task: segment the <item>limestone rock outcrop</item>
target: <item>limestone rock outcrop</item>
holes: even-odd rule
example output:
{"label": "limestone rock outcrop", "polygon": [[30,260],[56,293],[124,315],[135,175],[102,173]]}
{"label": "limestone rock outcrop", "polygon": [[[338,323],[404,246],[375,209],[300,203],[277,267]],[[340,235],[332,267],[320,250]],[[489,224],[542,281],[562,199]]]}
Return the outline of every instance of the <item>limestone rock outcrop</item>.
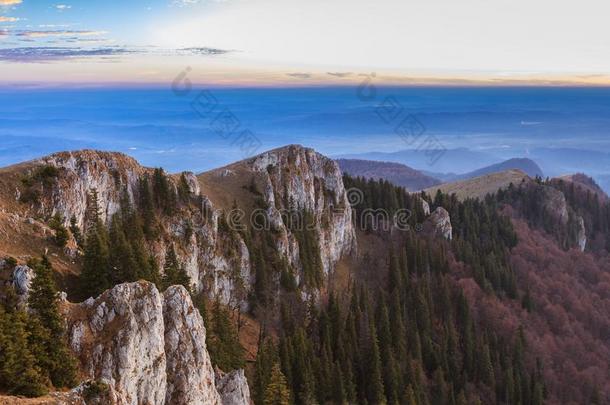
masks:
{"label": "limestone rock outcrop", "polygon": [[34,270],[26,265],[16,265],[13,271],[12,278],[12,285],[17,295],[18,300],[20,305],[26,305],[29,296],[29,292],[32,280],[35,276]]}
{"label": "limestone rock outcrop", "polygon": [[172,286],[163,293],[163,316],[165,324],[165,343],[167,386],[165,404],[191,404],[195,405],[220,404],[220,397],[215,388],[215,376],[205,344],[206,332],[201,315],[193,306],[188,292],[182,286]]}
{"label": "limestone rock outcrop", "polygon": [[216,370],[216,386],[221,397],[222,405],[230,405],[251,404],[250,390],[243,369],[235,370],[229,373],[223,373],[219,370]]}
{"label": "limestone rock outcrop", "polygon": [[421,203],[423,212],[425,216],[431,215],[430,214],[430,207],[428,202],[422,198],[420,199]]}
{"label": "limestone rock outcrop", "polygon": [[448,240],[452,240],[452,226],[449,214],[447,210],[442,207],[437,207],[432,213],[429,218],[429,220],[432,224],[435,233],[443,237]]}
{"label": "limestone rock outcrop", "polygon": [[79,305],[72,307],[68,317],[70,325],[68,334],[70,346],[80,360],[85,374],[87,378],[104,382],[113,388],[117,396],[117,404],[165,404],[167,389],[166,359],[164,332],[163,305],[162,296],[153,284],[142,282],[118,285],[104,293],[96,299],[90,299]]}
{"label": "limestone rock outcrop", "polygon": [[545,211],[555,219],[559,223],[564,226],[568,223],[569,218],[568,205],[566,201],[565,195],[560,191],[552,187],[548,186],[543,186],[543,191],[544,199],[543,204]]}
{"label": "limestone rock outcrop", "polygon": [[30,288],[31,282],[34,277],[34,271],[29,266],[25,265],[18,265],[14,268],[12,277],[14,290],[18,295],[22,295],[27,297]]}
{"label": "limestone rock outcrop", "polygon": [[587,240],[586,230],[584,220],[581,216],[578,216],[577,219],[577,243],[580,250],[584,252],[585,248],[586,248]]}
{"label": "limestone rock outcrop", "polygon": [[[201,316],[192,303],[188,292],[181,286],[173,286],[161,294],[153,284],[143,281],[118,285],[95,299],[91,298],[80,304],[68,305],[66,309],[69,343],[79,360],[85,377],[108,385],[113,397],[112,403],[117,405],[130,404],[189,404],[212,405],[221,404],[221,397],[216,388],[215,375],[205,344],[206,331]],[[236,382],[227,385],[247,389],[247,381],[232,377]],[[232,402],[237,405],[248,404],[245,400]],[[231,398],[250,398],[236,394]],[[232,373],[243,378],[243,373]]]}
{"label": "limestone rock outcrop", "polygon": [[[292,145],[264,153],[245,162],[253,171],[262,175],[265,183],[263,197],[267,205],[267,215],[271,226],[278,234],[277,247],[297,269],[300,265],[298,246],[295,236],[282,220],[282,216],[289,212],[306,210],[313,216],[312,227],[319,241],[323,270],[326,275],[341,257],[349,253],[354,249],[356,241],[352,220],[352,212],[347,194],[343,184],[341,171],[337,163],[311,149],[296,145]],[[309,226],[301,222],[301,226]]]}
{"label": "limestone rock outcrop", "polygon": [[68,225],[70,217],[74,215],[79,226],[83,228],[87,203],[87,196],[93,188],[97,191],[99,207],[101,216],[104,221],[111,217],[119,209],[123,188],[133,198],[140,176],[150,170],[143,167],[133,158],[119,153],[88,150],[73,152],[60,152],[43,158],[38,162],[42,165],[51,166],[58,170],[57,182],[53,186],[50,194],[42,194],[40,211],[48,215],[58,213],[64,217],[65,225]]}

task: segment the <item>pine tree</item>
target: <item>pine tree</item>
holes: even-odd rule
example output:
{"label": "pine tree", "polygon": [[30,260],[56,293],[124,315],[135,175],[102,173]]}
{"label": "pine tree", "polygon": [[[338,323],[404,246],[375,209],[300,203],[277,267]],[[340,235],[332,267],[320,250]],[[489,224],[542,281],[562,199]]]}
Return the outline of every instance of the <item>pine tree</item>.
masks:
{"label": "pine tree", "polygon": [[281,371],[278,363],[273,365],[271,373],[270,380],[265,391],[263,405],[290,405],[290,393],[286,383],[285,377]]}
{"label": "pine tree", "polygon": [[[53,270],[47,257],[43,256],[41,261],[31,262],[31,266],[36,274],[32,281],[28,302],[29,307],[44,329],[48,330],[48,335],[44,336],[43,343],[48,361],[41,362],[40,367],[48,373],[49,378],[55,387],[73,387],[76,382],[76,368],[75,361],[66,345],[64,326],[59,312],[58,301],[58,292],[52,277]],[[44,342],[44,338],[49,339]]]}
{"label": "pine tree", "polygon": [[154,200],[157,208],[163,210],[163,213],[167,215],[172,215],[175,211],[177,204],[177,196],[175,190],[168,180],[167,176],[162,168],[155,168],[153,175],[153,190]]}
{"label": "pine tree", "polygon": [[190,293],[192,288],[190,278],[183,267],[178,260],[174,247],[172,245],[167,251],[165,258],[164,271],[162,282],[163,288],[165,289],[173,285],[183,285]]}
{"label": "pine tree", "polygon": [[481,379],[486,385],[493,388],[495,383],[494,370],[491,357],[489,345],[484,342],[482,352],[480,355],[479,360],[480,361],[479,368]]}
{"label": "pine tree", "polygon": [[77,223],[76,215],[72,215],[70,219],[70,224],[69,229],[78,246],[81,248],[83,247],[83,236],[81,231]]}
{"label": "pine tree", "polygon": [[105,290],[111,287],[111,283],[109,267],[108,234],[105,227],[101,219],[99,208],[97,191],[94,189],[88,194],[87,203],[87,209],[85,215],[86,233],[83,262],[83,267],[80,278],[81,289],[84,296],[96,296]]}
{"label": "pine tree", "polygon": [[412,386],[409,384],[406,388],[403,396],[403,400],[402,403],[406,405],[416,405],[418,404],[416,396]]}
{"label": "pine tree", "polygon": [[90,228],[86,238],[84,251],[83,264],[83,269],[81,275],[81,284],[83,293],[87,296],[96,296],[105,290],[111,287],[111,283],[109,271],[109,254],[106,233],[101,224],[100,227],[94,226]]}
{"label": "pine tree", "polygon": [[254,366],[254,379],[252,387],[254,403],[259,404],[264,404],[265,396],[266,389],[270,382],[273,367],[278,361],[277,356],[273,342],[269,339],[264,339],[259,345]]}
{"label": "pine tree", "polygon": [[371,338],[368,367],[369,384],[368,385],[368,399],[371,404],[386,404],[386,398],[384,392],[384,386],[382,376],[382,367],[379,346],[374,326],[371,326],[371,330],[370,334]]}
{"label": "pine tree", "polygon": [[112,285],[119,284],[125,282],[132,282],[138,279],[137,270],[139,266],[133,253],[131,244],[127,240],[123,227],[123,223],[119,215],[115,214],[111,221],[109,239],[109,264],[111,272],[110,276]]}
{"label": "pine tree", "polygon": [[150,240],[154,239],[158,234],[155,210],[155,202],[148,176],[144,175],[139,182],[139,203],[142,213],[143,230],[146,237]]}
{"label": "pine tree", "polygon": [[239,341],[239,337],[237,331],[232,322],[228,311],[221,307],[219,300],[216,300],[213,305],[211,322],[209,322],[208,334],[206,340],[212,363],[224,371],[230,371],[236,369],[243,368],[245,362],[244,357],[244,351]]}
{"label": "pine tree", "polygon": [[66,246],[69,236],[68,231],[63,224],[64,218],[58,213],[56,213],[49,222],[49,226],[55,233],[54,237],[54,241],[58,246],[62,248]]}
{"label": "pine tree", "polygon": [[334,403],[340,405],[347,404],[347,396],[344,383],[344,377],[339,362],[335,362],[332,374],[332,398]]}
{"label": "pine tree", "polygon": [[180,177],[180,178],[177,189],[178,189],[178,196],[180,200],[181,203],[186,204],[189,202],[190,196],[191,195],[190,188],[185,173],[182,173]]}
{"label": "pine tree", "polygon": [[26,313],[18,311],[7,313],[2,305],[0,305],[0,391],[4,391],[10,394],[24,395],[30,397],[40,396],[46,394],[49,383],[42,370],[37,364],[36,359],[30,350],[29,337],[26,327],[30,322]]}

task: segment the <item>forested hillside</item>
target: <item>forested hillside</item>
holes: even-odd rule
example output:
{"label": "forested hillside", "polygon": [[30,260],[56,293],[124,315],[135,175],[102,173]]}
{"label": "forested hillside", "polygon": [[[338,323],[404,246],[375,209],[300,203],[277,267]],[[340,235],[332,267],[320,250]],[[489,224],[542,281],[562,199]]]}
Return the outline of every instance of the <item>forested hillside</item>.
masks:
{"label": "forested hillside", "polygon": [[[335,163],[312,151],[292,145],[200,176],[195,185],[192,175],[169,175],[161,169],[143,169],[130,164],[126,173],[113,156],[102,155],[103,162],[115,168],[112,177],[95,174],[98,187],[86,188],[67,202],[54,199],[72,173],[61,159],[0,180],[20,190],[19,201],[3,199],[18,220],[48,229],[41,233],[18,233],[19,226],[0,217],[1,230],[36,241],[26,249],[48,253],[25,262],[10,243],[1,245],[3,256],[0,319],[0,391],[31,396],[76,385],[92,368],[80,346],[91,342],[101,321],[86,318],[93,305],[106,305],[108,299],[124,299],[107,290],[118,285],[134,293],[141,302],[120,304],[134,307],[134,319],[146,318],[144,302],[165,317],[166,306],[153,298],[181,284],[188,302],[171,303],[186,313],[197,312],[207,332],[179,331],[191,343],[195,335],[218,372],[216,385],[226,387],[225,372],[248,390],[255,404],[543,404],[605,403],[610,391],[607,375],[610,321],[609,201],[570,182],[538,179],[511,185],[482,199],[458,199],[456,195],[412,193],[387,181],[341,175]],[[96,376],[87,388],[93,396],[116,392],[119,399],[129,387]],[[103,346],[134,321],[115,329],[113,311],[100,310],[108,323],[101,336]],[[166,334],[166,361],[176,355]],[[87,339],[78,322],[94,325]],[[57,284],[68,287],[68,298],[57,293]],[[96,296],[77,306],[67,301]],[[244,367],[248,385],[239,379]],[[67,262],[74,273],[59,269]],[[151,284],[124,284],[144,279]],[[45,201],[63,208],[50,210]],[[214,388],[204,395],[218,396]]]}

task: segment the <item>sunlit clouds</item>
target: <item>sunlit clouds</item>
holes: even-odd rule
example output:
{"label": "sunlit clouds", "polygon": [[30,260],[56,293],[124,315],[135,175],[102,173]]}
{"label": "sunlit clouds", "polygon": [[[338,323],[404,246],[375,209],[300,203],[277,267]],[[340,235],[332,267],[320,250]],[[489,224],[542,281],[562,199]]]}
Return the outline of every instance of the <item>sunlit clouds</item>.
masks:
{"label": "sunlit clouds", "polygon": [[[610,84],[610,53],[606,52],[610,29],[605,20],[610,10],[610,3],[599,0],[585,0],[586,8],[563,1],[541,0],[534,3],[524,0],[501,0],[493,4],[480,0],[451,1],[343,0],[324,1],[320,0],[164,0],[95,2],[80,0],[59,3],[47,0],[0,0],[0,63],[4,63],[2,80],[39,80],[40,75],[28,77],[19,63],[44,63],[51,74],[41,76],[52,81],[91,75],[78,72],[73,60],[88,59],[88,70],[96,62],[105,65],[95,70],[100,81],[138,82],[128,65],[139,59],[143,71],[156,73],[144,75],[152,82],[166,82],[188,62],[198,71],[200,81],[210,81],[288,85],[358,83],[364,75],[375,72],[379,82],[397,84]],[[53,75],[59,68],[48,69],[49,64],[61,64],[65,61],[65,74]],[[225,76],[219,74],[221,65]]]}

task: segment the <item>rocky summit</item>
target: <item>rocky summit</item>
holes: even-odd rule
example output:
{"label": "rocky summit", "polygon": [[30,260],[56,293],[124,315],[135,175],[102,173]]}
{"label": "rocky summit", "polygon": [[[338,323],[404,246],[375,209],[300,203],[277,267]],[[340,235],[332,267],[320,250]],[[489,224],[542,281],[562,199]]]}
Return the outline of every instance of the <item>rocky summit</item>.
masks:
{"label": "rocky summit", "polygon": [[153,284],[145,282],[118,285],[95,299],[90,299],[80,304],[68,305],[65,314],[68,324],[69,343],[81,363],[86,378],[108,385],[114,404],[249,404],[249,390],[242,371],[241,378],[220,378],[221,387],[217,388],[215,375],[205,343],[206,332],[201,315],[194,307],[187,291],[181,286],[173,286],[161,294]]}

